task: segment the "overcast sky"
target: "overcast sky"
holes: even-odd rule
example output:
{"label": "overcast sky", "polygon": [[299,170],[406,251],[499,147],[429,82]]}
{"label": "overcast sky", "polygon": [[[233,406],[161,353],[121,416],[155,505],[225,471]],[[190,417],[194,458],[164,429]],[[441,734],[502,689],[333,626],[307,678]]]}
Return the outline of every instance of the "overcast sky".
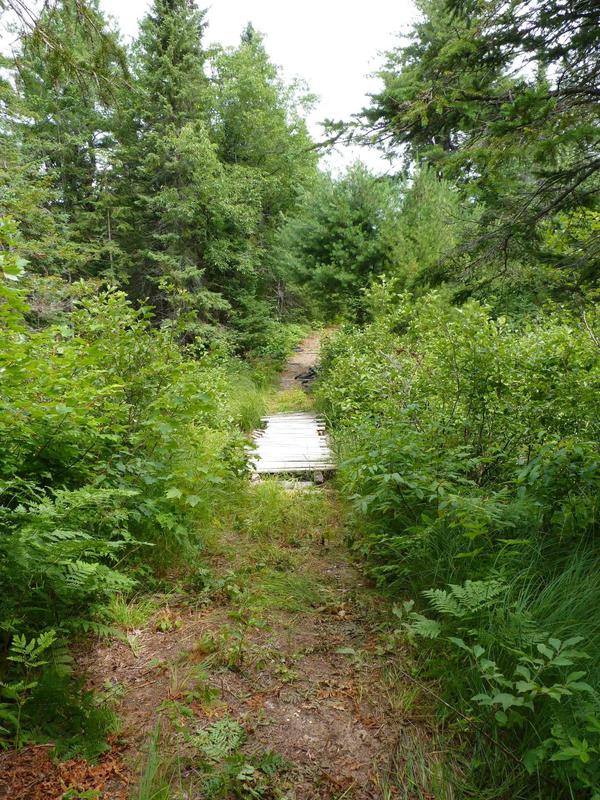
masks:
{"label": "overcast sky", "polygon": [[[214,0],[209,3],[207,41],[230,45],[237,44],[242,30],[250,20],[265,36],[265,45],[272,60],[282,68],[285,79],[301,77],[308,83],[311,92],[319,96],[320,101],[310,119],[311,131],[316,138],[323,136],[318,123],[323,118],[346,119],[365,105],[367,93],[377,87],[377,81],[368,78],[381,61],[379,54],[393,46],[399,33],[406,31],[417,14],[412,0],[368,0],[359,4],[356,0],[305,0],[292,3],[285,0]],[[130,37],[136,35],[138,19],[142,17],[150,4],[148,0],[100,0],[103,9],[116,18],[123,33]],[[354,149],[339,154],[327,164],[335,169],[359,156],[373,168],[386,169],[385,165],[374,152]]]}

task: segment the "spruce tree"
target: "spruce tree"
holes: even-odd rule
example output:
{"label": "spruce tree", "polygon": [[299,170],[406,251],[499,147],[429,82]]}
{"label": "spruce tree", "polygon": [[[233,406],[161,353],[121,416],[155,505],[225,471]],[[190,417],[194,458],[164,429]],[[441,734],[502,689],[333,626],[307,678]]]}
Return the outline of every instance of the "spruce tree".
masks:
{"label": "spruce tree", "polygon": [[134,91],[121,99],[122,114],[117,169],[118,218],[117,236],[128,257],[124,267],[131,294],[139,299],[149,298],[160,317],[186,317],[187,331],[197,330],[197,320],[215,322],[223,319],[230,305],[222,296],[220,274],[228,268],[228,251],[222,240],[229,227],[235,227],[235,209],[230,208],[230,191],[209,132],[212,93],[205,71],[206,52],[203,47],[204,15],[189,0],[155,0],[150,12],[141,24],[141,32],[133,52]]}
{"label": "spruce tree", "polygon": [[299,211],[282,230],[279,239],[279,258],[292,283],[303,286],[312,298],[315,307],[326,320],[337,316],[360,317],[362,313],[362,291],[376,276],[394,267],[393,258],[398,255],[400,194],[398,185],[386,178],[379,178],[369,173],[365,166],[357,161],[337,181],[324,174],[318,184],[305,194]]}
{"label": "spruce tree", "polygon": [[303,191],[316,181],[318,157],[307,130],[303,115],[311,100],[300,85],[285,85],[266,51],[261,34],[249,23],[243,32],[239,47],[219,50],[213,62],[215,97],[214,136],[220,158],[235,186],[248,185],[248,195],[256,199],[258,216],[256,230],[244,251],[245,270],[229,278],[237,284],[230,323],[245,340],[254,342],[262,336],[261,329],[285,304],[285,282],[275,242],[275,235],[287,215],[293,212]]}
{"label": "spruce tree", "polygon": [[[110,236],[103,210],[104,173],[107,169],[111,148],[111,106],[115,98],[111,87],[125,76],[124,54],[114,33],[109,30],[96,1],[65,0],[42,13],[38,23],[44,30],[44,37],[39,36],[37,29],[23,38],[20,50],[8,66],[14,70],[15,88],[11,91],[9,82],[4,86],[5,112],[2,129],[7,175],[2,176],[11,187],[5,208],[20,224],[25,250],[34,269],[76,277],[102,272]],[[97,32],[95,37],[89,35],[90,25]]]}
{"label": "spruce tree", "polygon": [[278,214],[288,212],[296,203],[300,190],[316,177],[317,156],[311,141],[301,112],[309,107],[312,99],[299,84],[285,85],[266,51],[261,34],[249,23],[242,35],[238,48],[220,51],[215,60],[215,74],[217,87],[215,136],[222,159],[229,164],[244,165],[255,168],[260,173],[264,220],[277,219]]}
{"label": "spruce tree", "polygon": [[598,187],[600,170],[598,81],[600,77],[600,29],[597,23],[597,1],[582,0],[566,3],[556,0],[518,0],[507,4],[497,0],[419,0],[423,17],[414,27],[409,44],[390,51],[380,76],[384,85],[363,114],[365,140],[406,155],[409,164],[426,161],[462,187],[468,202],[479,201],[484,207],[477,234],[464,248],[472,257],[473,272],[483,284],[524,262],[537,271],[540,264],[553,264],[569,289],[598,282]]}

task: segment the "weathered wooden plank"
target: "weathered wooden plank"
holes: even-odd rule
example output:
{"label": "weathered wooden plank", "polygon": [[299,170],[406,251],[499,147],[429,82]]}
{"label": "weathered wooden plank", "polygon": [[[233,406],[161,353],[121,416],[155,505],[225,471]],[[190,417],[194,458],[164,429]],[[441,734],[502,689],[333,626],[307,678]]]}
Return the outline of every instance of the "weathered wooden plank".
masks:
{"label": "weathered wooden plank", "polygon": [[310,458],[310,457],[321,458],[331,458],[331,455],[329,451],[320,450],[316,451],[300,450],[294,450],[287,448],[289,449],[274,449],[254,454],[256,459],[285,458],[294,460]]}
{"label": "weathered wooden plank", "polygon": [[325,457],[330,458],[331,456],[330,451],[323,449],[305,449],[281,448],[271,448],[269,449],[256,452],[253,456],[256,459],[267,459],[271,457],[290,458],[308,458],[312,457],[321,458]]}
{"label": "weathered wooden plank", "polygon": [[308,464],[313,463],[325,463],[331,461],[331,457],[322,456],[306,457],[296,457],[292,458],[288,456],[282,456],[278,457],[274,455],[267,458],[251,459],[257,465],[262,465],[272,463]]}
{"label": "weathered wooden plank", "polygon": [[282,453],[272,452],[263,456],[258,456],[251,459],[253,461],[257,463],[263,463],[271,461],[283,461],[292,462],[329,461],[333,459],[330,453],[300,454]]}
{"label": "weathered wooden plank", "polygon": [[255,446],[259,449],[263,448],[272,444],[277,444],[299,448],[303,447],[305,445],[312,445],[329,449],[328,444],[324,438],[297,437],[299,438],[276,439],[274,438],[264,438],[255,442]]}
{"label": "weathered wooden plank", "polygon": [[330,472],[335,470],[335,464],[322,464],[324,465],[291,466],[287,465],[283,466],[274,465],[266,467],[257,467],[255,471],[258,474],[279,474],[283,473],[292,474],[306,474],[318,472]]}
{"label": "weathered wooden plank", "polygon": [[299,415],[266,416],[261,418],[261,420],[266,423],[273,422],[277,424],[287,422],[324,422],[324,417],[313,416],[309,412]]}
{"label": "weathered wooden plank", "polygon": [[260,429],[255,432],[258,433],[264,433],[268,430],[273,431],[282,431],[286,430],[295,431],[304,431],[325,430],[325,425],[321,425],[306,423],[294,423],[290,422],[289,424],[284,424],[268,423],[268,428]]}
{"label": "weathered wooden plank", "polygon": [[290,446],[274,444],[252,450],[257,455],[265,455],[271,452],[284,453],[290,453],[301,454],[305,453],[330,454],[329,448],[325,447],[312,446],[308,445],[296,446]]}
{"label": "weathered wooden plank", "polygon": [[263,433],[279,431],[325,431],[325,425],[310,425],[307,423],[300,423],[292,422],[288,425],[277,425],[274,423],[270,422],[268,428],[262,428],[256,431],[256,433]]}
{"label": "weathered wooden plank", "polygon": [[308,424],[297,425],[293,424],[287,425],[281,425],[269,424],[269,428],[260,430],[255,432],[255,435],[264,434],[268,432],[271,433],[289,431],[289,432],[306,433],[312,433],[318,431],[325,431],[325,426],[312,426]]}
{"label": "weathered wooden plank", "polygon": [[322,447],[329,447],[325,437],[313,436],[307,436],[291,437],[287,436],[277,437],[270,436],[268,437],[264,437],[255,441],[255,445],[257,448],[261,448],[273,443],[289,445],[296,447],[301,447],[305,444],[315,445]]}
{"label": "weathered wooden plank", "polygon": [[254,463],[251,463],[251,467],[255,469],[267,469],[275,465],[287,466],[291,468],[296,467],[322,468],[324,465],[332,463],[330,459],[302,459],[298,460],[280,459],[270,459],[266,460],[260,460]]}
{"label": "weathered wooden plank", "polygon": [[257,471],[268,471],[273,468],[285,468],[290,470],[299,469],[303,470],[307,469],[311,470],[322,469],[332,469],[334,466],[332,462],[324,460],[322,461],[286,461],[271,461],[258,463],[255,467]]}
{"label": "weathered wooden plank", "polygon": [[289,430],[286,428],[282,428],[279,430],[275,428],[272,428],[256,438],[263,440],[270,438],[281,438],[285,437],[295,439],[293,438],[308,439],[317,439],[324,436],[324,432],[320,433],[316,428],[308,428],[296,430]]}
{"label": "weathered wooden plank", "polygon": [[295,453],[288,451],[271,451],[268,453],[258,454],[250,459],[256,463],[272,461],[315,461],[332,460],[331,454],[322,452],[316,453],[302,452],[304,453]]}
{"label": "weathered wooden plank", "polygon": [[261,420],[266,424],[264,425],[285,427],[290,426],[308,426],[313,427],[316,425],[325,426],[325,421],[316,419],[298,418],[292,418],[284,420],[268,419]]}
{"label": "weathered wooden plank", "polygon": [[270,422],[268,428],[262,428],[256,432],[257,434],[266,433],[274,433],[277,431],[325,431],[325,425],[308,425],[308,423],[290,422],[290,425],[280,425]]}
{"label": "weathered wooden plank", "polygon": [[258,474],[295,473],[305,473],[334,470],[334,462],[326,434],[325,420],[310,412],[291,412],[267,416],[262,419],[263,427],[253,433],[255,448],[249,448],[248,458],[253,470]]}
{"label": "weathered wooden plank", "polygon": [[322,436],[311,435],[301,436],[294,436],[282,435],[281,437],[273,436],[263,437],[255,440],[255,446],[260,448],[272,443],[288,444],[296,447],[300,447],[304,444],[314,444],[320,446],[328,446],[326,438]]}
{"label": "weathered wooden plank", "polygon": [[278,434],[271,432],[267,435],[255,439],[257,446],[262,446],[265,442],[274,441],[283,441],[299,445],[303,442],[308,442],[323,443],[327,442],[326,436],[317,434],[313,431],[305,434],[291,434],[283,432]]}
{"label": "weathered wooden plank", "polygon": [[251,468],[257,471],[267,471],[274,467],[286,467],[291,470],[294,469],[319,469],[328,468],[328,465],[332,465],[331,460],[325,459],[312,459],[293,461],[282,459],[277,460],[262,460],[253,464],[250,464]]}

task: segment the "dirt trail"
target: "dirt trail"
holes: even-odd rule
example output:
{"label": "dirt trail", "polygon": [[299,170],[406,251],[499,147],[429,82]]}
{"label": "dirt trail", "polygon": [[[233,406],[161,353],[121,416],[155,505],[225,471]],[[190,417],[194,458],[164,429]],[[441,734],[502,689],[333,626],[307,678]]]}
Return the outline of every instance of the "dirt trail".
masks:
{"label": "dirt trail", "polygon": [[315,367],[318,361],[322,333],[316,332],[304,340],[298,347],[288,362],[281,375],[280,382],[280,389],[285,390],[293,388],[299,388],[301,385],[298,379],[301,375],[305,374],[310,368]]}
{"label": "dirt trail", "polygon": [[[127,633],[128,640],[102,643],[79,659],[90,688],[113,692],[123,726],[112,752],[119,755],[119,767],[100,784],[100,799],[223,800],[381,800],[446,797],[423,786],[438,769],[423,711],[413,687],[398,677],[399,650],[389,606],[354,567],[343,542],[343,508],[331,487],[287,490],[274,480],[247,486],[247,493],[214,535],[202,563],[192,566],[172,595],[155,597],[157,610]],[[281,378],[282,390],[293,384],[294,376],[317,361],[319,336],[311,336],[291,360]],[[148,749],[154,733],[158,763],[149,762]],[[148,791],[137,790],[141,773]],[[234,736],[228,750],[226,735]],[[57,795],[29,795],[38,799]]]}
{"label": "dirt trail", "polygon": [[[128,743],[128,761],[134,762],[162,712],[177,725],[186,724],[195,732],[228,717],[240,723],[247,736],[242,752],[253,757],[271,751],[283,757],[285,768],[263,796],[293,800],[383,798],[400,730],[412,721],[400,714],[381,660],[375,654],[381,643],[375,629],[383,621],[377,608],[380,599],[369,593],[337,544],[324,549],[312,538],[309,547],[292,546],[295,575],[311,582],[317,601],[300,596],[307,588],[292,580],[285,584],[288,595],[265,599],[267,615],[241,609],[226,597],[215,597],[210,608],[201,611],[189,607],[189,598],[171,601],[170,612],[177,629],[163,633],[150,628],[137,633],[136,654],[120,643],[99,649],[88,666],[100,690],[107,679],[126,690],[118,712],[126,723],[121,735]],[[245,551],[234,566],[237,574],[247,572],[257,552],[245,542],[242,546]],[[165,742],[166,750],[185,752],[192,764],[194,756],[176,735]],[[181,797],[210,798],[202,789],[201,782]],[[277,545],[278,553],[270,557],[286,562],[287,546]],[[176,704],[187,702],[193,714],[189,719]],[[237,650],[238,637],[244,635],[243,649]],[[239,614],[246,615],[246,623],[237,624]],[[261,581],[251,579],[260,594]],[[265,590],[269,591],[272,569]],[[240,543],[229,541],[232,549]]]}

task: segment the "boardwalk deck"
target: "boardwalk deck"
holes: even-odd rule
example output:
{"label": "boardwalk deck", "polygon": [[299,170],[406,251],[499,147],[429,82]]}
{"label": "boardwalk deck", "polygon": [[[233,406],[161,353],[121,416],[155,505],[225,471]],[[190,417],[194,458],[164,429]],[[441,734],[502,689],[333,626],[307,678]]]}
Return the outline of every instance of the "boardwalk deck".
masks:
{"label": "boardwalk deck", "polygon": [[258,474],[272,474],[283,473],[298,474],[330,471],[334,469],[334,461],[326,433],[324,420],[311,412],[299,412],[295,413],[283,413],[263,418],[264,427],[254,432],[253,437],[257,448],[250,453],[250,461],[253,471]]}

